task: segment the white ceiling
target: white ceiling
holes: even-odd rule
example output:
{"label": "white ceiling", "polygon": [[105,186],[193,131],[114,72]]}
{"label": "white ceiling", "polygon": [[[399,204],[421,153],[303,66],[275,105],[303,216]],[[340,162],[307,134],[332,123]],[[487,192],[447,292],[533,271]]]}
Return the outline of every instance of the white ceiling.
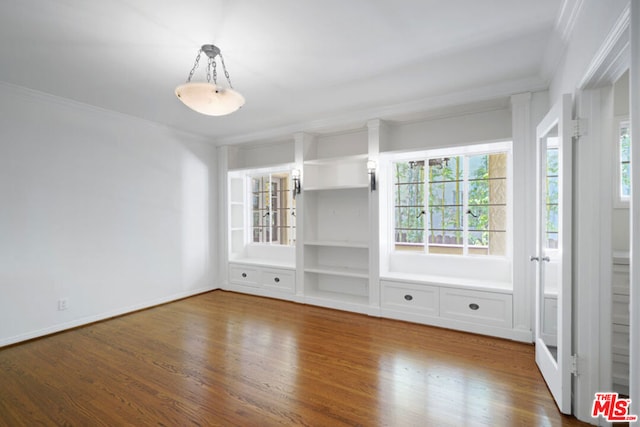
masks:
{"label": "white ceiling", "polygon": [[[286,130],[301,130],[344,117],[380,117],[399,112],[414,113],[431,102],[456,93],[505,95],[509,92],[544,89],[550,76],[544,71],[550,60],[552,40],[557,37],[562,0],[270,0],[3,0],[0,4],[0,81],[2,81],[157,122],[224,142],[238,142],[256,135],[275,135]],[[221,48],[234,87],[246,97],[246,106],[230,116],[216,117],[201,116],[185,107],[174,97],[174,88],[185,81],[201,44],[212,43]],[[205,80],[202,65],[193,80]]]}

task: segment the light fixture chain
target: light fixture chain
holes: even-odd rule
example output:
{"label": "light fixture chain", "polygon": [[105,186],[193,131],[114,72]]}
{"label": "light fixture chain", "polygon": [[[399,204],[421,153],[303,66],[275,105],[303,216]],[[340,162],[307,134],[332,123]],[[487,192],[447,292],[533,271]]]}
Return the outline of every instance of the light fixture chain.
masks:
{"label": "light fixture chain", "polygon": [[211,63],[212,61],[213,67],[213,74],[214,84],[218,85],[217,84],[217,63],[215,62],[215,58],[210,58]]}
{"label": "light fixture chain", "polygon": [[231,85],[230,77],[225,64],[224,59],[221,53],[220,53],[217,55],[221,58],[221,62],[225,76],[228,82],[230,88],[233,88],[232,83]]}
{"label": "light fixture chain", "polygon": [[195,71],[199,65],[199,61],[202,53],[202,49],[201,48],[198,52],[194,65],[189,74],[187,81],[187,83],[191,81],[192,78]]}
{"label": "light fixture chain", "polygon": [[[208,60],[207,71],[207,82],[210,83],[211,79],[211,71],[213,59],[210,56]],[[215,72],[214,74],[214,83],[215,81]],[[214,65],[215,67],[215,62]]]}

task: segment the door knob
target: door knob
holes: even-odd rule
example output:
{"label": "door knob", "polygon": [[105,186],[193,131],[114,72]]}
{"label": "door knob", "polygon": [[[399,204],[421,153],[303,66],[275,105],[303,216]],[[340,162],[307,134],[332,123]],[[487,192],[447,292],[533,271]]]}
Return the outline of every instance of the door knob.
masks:
{"label": "door knob", "polygon": [[541,260],[542,261],[544,261],[549,262],[550,260],[549,256],[544,256],[546,257],[542,257]]}
{"label": "door knob", "polygon": [[539,257],[535,256],[531,255],[533,256],[530,256],[530,261],[539,261]]}

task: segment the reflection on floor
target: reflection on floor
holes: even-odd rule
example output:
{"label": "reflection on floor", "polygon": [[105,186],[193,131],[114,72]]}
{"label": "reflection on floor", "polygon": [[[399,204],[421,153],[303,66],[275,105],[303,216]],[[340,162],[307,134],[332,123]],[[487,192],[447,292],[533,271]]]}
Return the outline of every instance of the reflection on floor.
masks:
{"label": "reflection on floor", "polygon": [[425,426],[529,426],[584,425],[573,418],[560,415],[535,365],[532,345],[310,306],[220,291],[216,291],[0,350],[0,425],[42,424],[96,425],[153,424],[176,425],[302,425],[325,426],[354,425]]}

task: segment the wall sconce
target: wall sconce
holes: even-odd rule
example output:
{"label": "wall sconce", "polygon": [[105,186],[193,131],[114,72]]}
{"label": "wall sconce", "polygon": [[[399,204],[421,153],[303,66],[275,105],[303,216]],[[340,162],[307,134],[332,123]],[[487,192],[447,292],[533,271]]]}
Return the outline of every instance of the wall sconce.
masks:
{"label": "wall sconce", "polygon": [[368,172],[370,179],[370,190],[375,192],[376,188],[376,177],[375,173],[376,169],[376,162],[372,160],[368,160],[367,162],[367,166]]}
{"label": "wall sconce", "polygon": [[291,172],[291,176],[293,180],[293,185],[292,194],[294,199],[295,199],[297,194],[300,194],[301,190],[300,179],[300,170],[298,169],[293,169]]}

